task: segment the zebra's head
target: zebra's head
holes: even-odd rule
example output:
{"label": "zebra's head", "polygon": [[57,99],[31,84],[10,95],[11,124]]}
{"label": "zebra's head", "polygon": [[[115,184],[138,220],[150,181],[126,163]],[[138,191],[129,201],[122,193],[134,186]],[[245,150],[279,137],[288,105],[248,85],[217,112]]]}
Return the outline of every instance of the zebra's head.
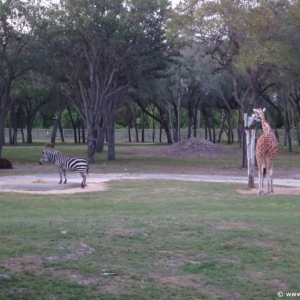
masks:
{"label": "zebra's head", "polygon": [[48,153],[50,151],[44,150],[42,153],[42,157],[40,158],[39,163],[41,165],[46,162],[48,162],[49,158]]}

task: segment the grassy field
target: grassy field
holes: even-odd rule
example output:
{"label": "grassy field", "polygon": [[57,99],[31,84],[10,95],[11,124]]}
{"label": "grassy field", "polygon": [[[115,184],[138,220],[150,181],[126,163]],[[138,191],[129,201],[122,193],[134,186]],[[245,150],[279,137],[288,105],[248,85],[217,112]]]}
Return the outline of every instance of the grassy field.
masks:
{"label": "grassy field", "polygon": [[[228,184],[196,183],[165,181],[123,181],[110,183],[107,191],[82,195],[62,196],[52,196],[2,194],[0,202],[0,274],[12,275],[11,281],[0,280],[0,299],[275,299],[278,291],[297,291],[299,287],[299,273],[300,263],[298,257],[300,238],[300,203],[296,196],[277,196],[260,198],[238,194],[233,190],[239,186]],[[114,277],[104,273],[118,273]]]}
{"label": "grassy field", "polygon": [[[0,193],[0,300],[109,299],[132,299],[136,300],[169,299],[278,299],[277,292],[299,292],[300,266],[298,256],[300,241],[300,202],[298,196],[277,195],[270,197],[238,194],[235,189],[243,186],[235,184],[202,183],[174,181],[128,181],[108,182],[109,189],[103,192],[69,195],[32,195],[8,193]],[[102,173],[131,171],[136,172],[196,172],[199,168],[204,170],[222,168],[225,173],[238,164],[236,156],[211,159],[185,159],[137,157],[130,155],[137,151],[152,151],[162,146],[122,146],[117,147],[117,161],[107,162],[105,153],[95,155],[97,164],[92,166],[93,171]],[[52,164],[46,169],[33,168],[41,156],[42,144],[31,147],[4,147],[3,155],[14,163],[28,167],[12,174],[50,171],[57,172]],[[289,167],[299,167],[299,154],[288,154],[282,150],[276,164],[277,169]],[[77,156],[85,156],[85,146],[62,145],[59,150]],[[12,170],[1,170],[1,176],[10,175]],[[10,279],[1,279],[1,275],[10,275]],[[239,149],[234,146],[235,150],[239,156]]]}

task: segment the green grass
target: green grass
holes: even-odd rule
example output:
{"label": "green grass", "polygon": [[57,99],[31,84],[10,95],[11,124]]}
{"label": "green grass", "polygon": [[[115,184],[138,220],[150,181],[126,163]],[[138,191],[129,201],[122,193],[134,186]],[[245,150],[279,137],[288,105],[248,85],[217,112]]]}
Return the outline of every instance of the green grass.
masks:
{"label": "green grass", "polygon": [[[232,155],[209,158],[205,157],[193,158],[153,157],[141,156],[136,155],[138,152],[153,151],[169,145],[154,144],[152,145],[134,144],[118,144],[116,147],[116,161],[107,161],[107,153],[106,146],[104,151],[100,153],[95,153],[95,164],[91,166],[91,172],[112,173],[184,173],[190,174],[193,173],[205,173],[215,169],[216,174],[220,168],[226,171],[236,170],[235,175],[240,175],[245,176],[246,170],[239,171],[242,161],[242,153],[237,144],[230,145],[222,144],[221,146],[227,149],[234,150]],[[25,145],[21,144],[13,147],[8,145],[3,147],[2,157],[10,160],[14,164],[29,164],[33,167],[38,166],[38,162],[44,147],[44,143],[35,143],[31,145]],[[294,167],[300,167],[299,146],[294,146],[294,153],[288,153],[286,146],[281,146],[279,154],[274,162],[275,174],[277,169],[284,169]],[[76,145],[68,143],[58,143],[55,149],[69,155],[74,156],[86,157],[87,146],[80,144]],[[43,168],[32,168],[30,172],[43,172]],[[0,175],[7,175],[12,172],[9,170],[1,170]],[[56,172],[54,167],[49,165],[48,172]],[[19,174],[24,173],[23,169]]]}
{"label": "green grass", "polygon": [[[12,275],[12,281],[0,281],[0,299],[170,299],[277,299],[276,293],[281,290],[285,292],[299,290],[299,273],[300,263],[298,259],[300,210],[300,203],[297,196],[286,196],[258,197],[251,195],[240,195],[235,192],[236,184],[194,183],[171,181],[121,181],[109,183],[109,189],[104,192],[69,195],[50,195],[46,196],[5,193],[0,194],[0,274]],[[118,276],[103,276],[104,272],[115,272]]]}

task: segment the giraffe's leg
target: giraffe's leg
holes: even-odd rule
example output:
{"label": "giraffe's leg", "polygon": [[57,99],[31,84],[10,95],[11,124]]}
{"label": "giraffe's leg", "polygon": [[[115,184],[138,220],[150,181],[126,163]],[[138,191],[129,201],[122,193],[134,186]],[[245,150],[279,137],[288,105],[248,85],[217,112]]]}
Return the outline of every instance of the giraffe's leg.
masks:
{"label": "giraffe's leg", "polygon": [[262,168],[261,173],[262,171],[262,180],[261,187],[262,193],[263,195],[264,182],[265,176],[266,178],[267,170],[266,166],[266,162],[263,158]]}
{"label": "giraffe's leg", "polygon": [[264,164],[262,159],[257,159],[258,167],[259,186],[257,195],[259,195],[257,196],[263,195],[263,182],[264,176],[263,171],[264,167],[263,169]]}
{"label": "giraffe's leg", "polygon": [[270,195],[274,193],[273,186],[273,162],[272,157],[269,157],[266,159],[267,163],[266,161],[267,167],[267,172],[268,188],[268,194]]}
{"label": "giraffe's leg", "polygon": [[270,171],[268,167],[267,169],[267,182],[268,194],[270,194]]}
{"label": "giraffe's leg", "polygon": [[65,181],[64,182],[65,185],[67,181],[66,174],[66,170],[64,169],[62,169]]}
{"label": "giraffe's leg", "polygon": [[273,183],[273,166],[272,164],[269,168],[269,175],[270,173],[268,184],[268,194],[270,195],[274,194]]}

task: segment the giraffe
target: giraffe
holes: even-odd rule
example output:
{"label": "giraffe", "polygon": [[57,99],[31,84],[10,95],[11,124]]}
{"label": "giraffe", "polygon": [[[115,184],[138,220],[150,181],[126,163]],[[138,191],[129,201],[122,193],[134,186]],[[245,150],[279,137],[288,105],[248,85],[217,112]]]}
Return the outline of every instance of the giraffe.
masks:
{"label": "giraffe", "polygon": [[262,123],[263,133],[257,141],[256,150],[256,156],[258,167],[259,187],[257,195],[263,195],[263,181],[266,173],[267,174],[268,194],[270,195],[274,193],[273,186],[273,163],[278,151],[278,142],[269,124],[266,120],[264,114],[266,109],[256,108],[258,109],[253,109],[254,113],[254,117],[253,122],[259,121]]}

